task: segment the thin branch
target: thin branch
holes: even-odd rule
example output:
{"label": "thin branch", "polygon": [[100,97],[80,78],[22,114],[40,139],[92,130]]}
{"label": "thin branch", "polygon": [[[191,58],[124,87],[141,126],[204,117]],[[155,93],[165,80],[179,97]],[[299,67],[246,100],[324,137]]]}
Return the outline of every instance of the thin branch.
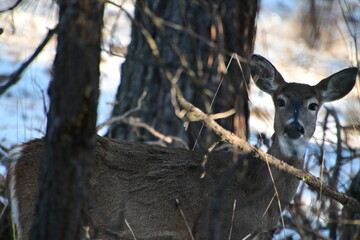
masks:
{"label": "thin branch", "polygon": [[28,60],[25,61],[16,71],[11,74],[8,81],[4,85],[0,86],[0,96],[9,88],[15,84],[19,81],[22,74],[26,69],[36,58],[46,46],[53,36],[58,31],[59,27],[65,24],[68,24],[70,17],[71,16],[75,13],[74,9],[78,3],[79,0],[77,0],[67,9],[65,13],[63,13],[63,17],[61,21],[52,29],[49,29],[47,34],[44,39],[41,43],[35,50]]}
{"label": "thin branch", "polygon": [[165,142],[170,144],[171,142],[172,144],[173,140],[172,138],[165,135],[159,132],[152,127],[145,123],[137,121],[135,119],[129,118],[131,119],[126,119],[122,122],[134,127],[138,127],[146,129],[149,132],[154,136]]}
{"label": "thin branch", "polygon": [[[266,161],[267,166],[274,190],[277,201],[279,209],[279,212],[283,229],[285,229],[285,227],[284,218],[282,214],[283,210],[282,205],[281,203],[279,194],[277,188],[274,177],[273,176],[272,171],[270,166],[269,161]],[[271,200],[268,207],[270,207],[272,202],[272,200]],[[267,211],[267,210],[266,210],[263,215],[264,217]],[[285,232],[284,233],[285,235]]]}
{"label": "thin branch", "polygon": [[58,26],[54,28],[49,30],[46,36],[39,46],[36,49],[29,59],[24,62],[16,71],[11,74],[8,80],[5,84],[0,87],[0,96],[9,88],[15,84],[19,81],[22,74],[26,69],[36,58],[45,47],[55,33],[57,32]]}
{"label": "thin branch", "polygon": [[110,126],[116,123],[120,123],[125,119],[131,114],[140,110],[147,95],[147,93],[145,90],[140,97],[137,102],[137,106],[136,107],[129,110],[120,116],[116,117],[113,117],[102,123],[97,126],[97,131],[101,130],[102,128],[106,126]]}
{"label": "thin branch", "polygon": [[126,225],[130,231],[134,240],[136,240],[135,234],[134,233],[131,227],[126,219],[124,219],[124,220],[126,224]]}
{"label": "thin branch", "polygon": [[233,108],[229,110],[224,112],[213,114],[209,114],[209,117],[215,120],[219,119],[223,119],[231,116],[235,114],[235,108],[234,110]]}
{"label": "thin branch", "polygon": [[176,141],[182,144],[184,148],[188,148],[187,144],[180,138],[173,136],[167,136],[159,132],[149,125],[145,123],[137,121],[134,118],[128,117],[133,113],[141,110],[144,100],[147,96],[147,92],[145,90],[140,97],[137,102],[137,106],[136,107],[129,110],[120,116],[114,117],[111,118],[97,126],[97,131],[107,126],[111,127],[116,124],[126,124],[134,127],[138,127],[146,129],[149,133],[163,141],[169,144],[173,143],[173,141]]}
{"label": "thin branch", "polygon": [[[209,108],[211,110],[216,98],[221,87],[225,77],[223,75],[218,85],[211,102]],[[194,150],[198,142],[200,136],[204,127],[204,124],[202,124],[202,125],[196,139],[194,144],[192,150]],[[225,73],[226,72],[227,72],[230,65],[231,64],[233,59],[235,55],[235,53],[233,53],[226,67]],[[235,109],[234,111],[234,115],[236,113]]]}
{"label": "thin branch", "polygon": [[146,129],[148,132],[157,138],[169,144],[173,143],[173,141],[176,141],[180,143],[187,149],[188,149],[187,143],[185,141],[178,137],[172,136],[168,136],[163,134],[156,130],[152,127],[145,123],[137,121],[131,118],[127,118],[129,119],[123,119],[121,123],[127,124],[134,127],[138,127]]}
{"label": "thin branch", "polygon": [[229,232],[228,240],[231,240],[232,235],[232,231],[233,227],[235,214],[236,206],[236,199],[234,199],[232,212],[231,223],[230,229]]}
{"label": "thin branch", "polygon": [[193,237],[192,231],[189,225],[187,220],[186,219],[185,215],[180,205],[180,203],[178,199],[176,199],[176,203],[178,207],[182,217],[186,225],[186,227],[188,231],[191,238],[191,240],[195,240],[194,235]]}

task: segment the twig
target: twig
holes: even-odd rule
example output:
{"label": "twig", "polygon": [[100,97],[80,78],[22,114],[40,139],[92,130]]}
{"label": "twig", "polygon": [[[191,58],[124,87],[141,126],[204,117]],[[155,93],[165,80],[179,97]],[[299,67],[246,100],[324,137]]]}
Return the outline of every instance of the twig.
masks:
{"label": "twig", "polygon": [[233,227],[235,214],[236,204],[236,199],[234,199],[233,206],[233,208],[231,220],[231,224],[229,234],[228,240],[231,240],[232,235],[232,231]]}
{"label": "twig", "polygon": [[194,235],[193,237],[192,231],[187,221],[184,213],[181,207],[180,208],[180,203],[178,199],[176,199],[176,202],[180,212],[185,223],[188,231],[192,240],[195,240]]}
{"label": "twig", "polygon": [[143,104],[145,97],[147,96],[147,92],[145,90],[140,97],[137,102],[137,106],[136,107],[129,110],[120,116],[116,117],[113,117],[102,123],[97,126],[97,131],[101,130],[102,128],[106,126],[110,126],[114,124],[115,123],[117,123],[121,122],[125,119],[131,114],[135,112],[140,110]]}
{"label": "twig", "polygon": [[[224,76],[223,76],[220,81],[215,92],[209,107],[211,109],[214,103],[221,86],[224,80]],[[204,124],[202,124],[202,125],[195,141],[194,145],[192,149],[194,150],[196,146],[200,136],[204,127]],[[235,53],[233,53],[226,67],[226,71],[225,69],[226,73],[227,71],[230,66],[235,55]]]}
{"label": "twig", "polygon": [[106,126],[108,124],[112,125],[119,124],[126,124],[133,127],[143,128],[149,132],[151,134],[162,141],[168,143],[166,144],[170,144],[175,141],[181,143],[181,144],[184,148],[188,149],[188,146],[186,142],[182,139],[178,137],[172,136],[167,136],[161,133],[149,125],[145,123],[139,121],[134,118],[130,117],[126,118],[123,114],[122,116],[112,118],[106,122],[102,124],[101,123],[101,128]]}
{"label": "twig", "polygon": [[[279,212],[283,229],[285,229],[285,225],[284,218],[282,214],[283,209],[282,206],[279,195],[277,188],[272,172],[271,168],[266,158],[266,163],[268,168],[269,174],[271,179],[275,194],[274,197],[276,197],[279,209]],[[270,207],[272,202],[274,198],[269,202],[269,204],[268,208]],[[263,216],[265,216],[265,214],[267,211],[266,209]],[[284,239],[285,237],[285,230],[284,232]]]}
{"label": "twig", "polygon": [[48,114],[48,109],[45,95],[44,91],[40,85],[39,85],[37,81],[34,82],[34,83],[41,93],[42,97],[43,111],[43,112],[46,117],[47,112]]}
{"label": "twig", "polygon": [[167,136],[154,129],[154,128],[145,123],[137,121],[131,118],[126,118],[121,121],[121,123],[122,123],[130,125],[130,126],[143,128],[145,129],[154,136],[165,142],[169,144],[171,144],[173,141],[174,140],[181,143],[184,146],[182,147],[188,148],[186,142],[180,138],[173,136]]}
{"label": "twig", "polygon": [[136,240],[136,238],[134,233],[131,227],[127,221],[128,220],[124,219],[125,222],[132,235],[134,240]]}

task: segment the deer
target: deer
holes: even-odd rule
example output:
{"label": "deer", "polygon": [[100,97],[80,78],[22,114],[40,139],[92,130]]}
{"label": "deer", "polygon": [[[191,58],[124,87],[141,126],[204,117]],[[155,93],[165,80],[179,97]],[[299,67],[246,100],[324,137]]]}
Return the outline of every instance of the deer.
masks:
{"label": "deer", "polygon": [[[169,148],[143,143],[130,142],[97,136],[95,161],[90,180],[89,214],[88,232],[92,239],[159,240],[171,239],[175,240],[190,239],[271,239],[275,233],[281,212],[292,202],[300,180],[269,165],[263,161],[250,156],[230,151],[214,151],[209,154],[204,166],[204,153],[180,148]],[[275,107],[274,132],[268,154],[302,170],[307,145],[315,130],[319,108],[325,103],[339,99],[348,94],[354,86],[358,69],[353,67],[342,70],[322,80],[314,86],[300,83],[286,82],[270,61],[259,55],[253,55],[250,62],[251,77],[258,88],[272,97]],[[35,139],[15,147],[9,156],[9,168],[7,176],[7,187],[11,204],[11,210],[17,233],[17,239],[28,239],[34,215],[38,186],[39,167],[44,156],[45,147],[43,139]]]}

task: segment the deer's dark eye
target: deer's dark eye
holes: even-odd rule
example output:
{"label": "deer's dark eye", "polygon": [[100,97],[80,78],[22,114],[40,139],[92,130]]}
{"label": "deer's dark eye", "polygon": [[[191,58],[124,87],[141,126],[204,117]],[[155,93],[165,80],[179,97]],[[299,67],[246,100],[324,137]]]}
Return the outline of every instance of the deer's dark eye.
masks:
{"label": "deer's dark eye", "polygon": [[280,98],[276,100],[276,105],[279,107],[284,107],[285,105],[286,104],[284,99]]}
{"label": "deer's dark eye", "polygon": [[314,103],[310,103],[312,104],[309,104],[308,109],[312,111],[316,111],[318,108],[318,104]]}

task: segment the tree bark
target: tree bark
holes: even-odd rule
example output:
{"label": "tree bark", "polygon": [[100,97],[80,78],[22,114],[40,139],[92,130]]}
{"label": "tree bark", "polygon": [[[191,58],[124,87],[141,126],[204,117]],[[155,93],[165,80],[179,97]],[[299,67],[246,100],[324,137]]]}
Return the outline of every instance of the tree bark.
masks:
{"label": "tree bark", "polygon": [[45,139],[46,153],[41,169],[42,172],[38,204],[31,238],[35,240],[50,239],[54,240],[59,239],[81,239],[85,222],[85,217],[89,188],[89,173],[94,160],[95,132],[96,125],[99,78],[100,49],[103,12],[103,2],[96,0],[85,0],[81,1],[69,0],[61,0],[59,6],[58,45],[54,65],[54,77],[49,88],[49,93],[51,101],[46,135]]}
{"label": "tree bark", "polygon": [[[175,75],[178,70],[182,69],[183,73],[177,82],[187,100],[209,113],[226,111],[232,108],[236,108],[236,114],[228,119],[220,121],[223,126],[236,131],[239,136],[246,137],[248,129],[247,122],[249,114],[246,89],[249,81],[249,73],[246,61],[253,52],[253,43],[255,35],[255,20],[259,5],[258,1],[211,1],[207,3],[199,1],[154,0],[142,0],[136,2],[134,22],[131,35],[132,40],[129,46],[127,58],[121,69],[121,82],[115,99],[120,103],[114,107],[112,116],[119,116],[136,107],[138,99],[144,92],[148,93],[141,110],[132,115],[164,134],[181,137],[192,147],[201,127],[201,123],[190,123],[189,130],[184,129],[182,121],[175,116],[173,107],[171,103],[170,86],[169,82],[164,75],[164,69]],[[109,132],[111,136],[123,139],[139,141],[148,141],[154,139],[149,133],[140,130],[136,131],[129,126],[125,124],[111,127]],[[152,52],[145,38],[139,30],[139,26],[147,30],[155,40],[162,62],[152,56]],[[214,133],[206,132],[201,135],[200,143],[205,147],[209,146],[214,140]],[[234,57],[226,75],[225,68],[231,58],[232,53],[236,53],[240,56],[241,64],[241,69]],[[224,75],[225,77],[212,107],[211,102]]]}
{"label": "tree bark", "polygon": [[[347,206],[344,206],[342,210],[342,214],[341,219],[345,220],[344,221],[340,226],[340,239],[360,239],[360,226],[356,222],[360,220],[360,214],[353,211]],[[351,182],[347,192],[345,193],[349,196],[354,198],[355,199],[360,200],[360,170],[351,180]]]}
{"label": "tree bark", "polygon": [[[1,201],[0,202],[0,240],[5,240],[12,239],[12,225],[11,210],[9,206]],[[4,198],[6,197],[5,192],[6,192],[5,187],[5,181],[4,177],[0,174],[0,197]]]}

